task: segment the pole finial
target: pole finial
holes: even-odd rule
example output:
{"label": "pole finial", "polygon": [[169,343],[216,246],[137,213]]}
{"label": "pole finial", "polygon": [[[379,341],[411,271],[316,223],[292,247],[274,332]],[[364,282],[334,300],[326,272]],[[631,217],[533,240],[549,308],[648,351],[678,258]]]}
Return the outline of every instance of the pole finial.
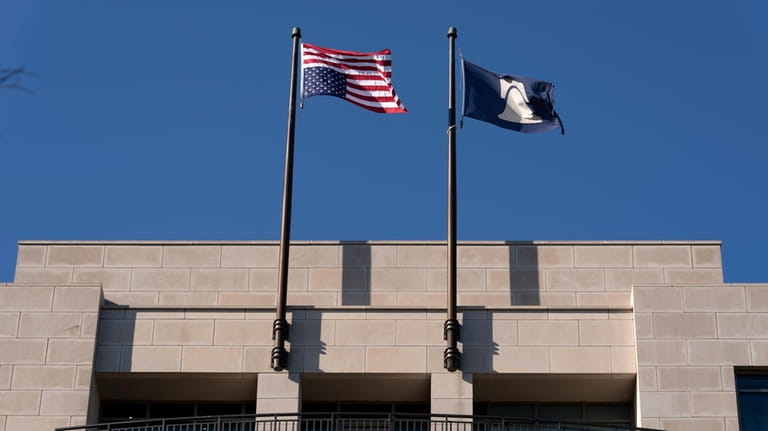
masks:
{"label": "pole finial", "polygon": [[450,38],[456,38],[457,36],[457,30],[455,27],[451,26],[452,27],[449,27],[447,36]]}
{"label": "pole finial", "polygon": [[301,31],[299,27],[293,27],[292,30],[292,37],[301,37]]}

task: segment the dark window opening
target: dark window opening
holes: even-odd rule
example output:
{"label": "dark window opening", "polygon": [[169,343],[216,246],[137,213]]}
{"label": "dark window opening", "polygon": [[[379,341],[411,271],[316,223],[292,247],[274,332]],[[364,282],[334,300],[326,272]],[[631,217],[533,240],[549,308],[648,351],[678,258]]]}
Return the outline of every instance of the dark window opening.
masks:
{"label": "dark window opening", "polygon": [[745,369],[743,370],[736,370],[736,386],[738,411],[740,427],[741,431],[763,431],[768,429],[768,371],[764,370],[755,370]]}

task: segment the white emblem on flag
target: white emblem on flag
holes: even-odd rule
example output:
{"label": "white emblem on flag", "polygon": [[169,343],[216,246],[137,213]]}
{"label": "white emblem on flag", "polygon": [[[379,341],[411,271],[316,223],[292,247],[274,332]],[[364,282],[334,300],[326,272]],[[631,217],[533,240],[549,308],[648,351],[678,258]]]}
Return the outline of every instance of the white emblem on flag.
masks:
{"label": "white emblem on flag", "polygon": [[542,119],[534,114],[528,105],[529,101],[525,89],[524,84],[507,77],[503,77],[499,79],[500,93],[500,97],[505,100],[505,108],[503,112],[497,115],[499,119],[506,121],[523,124],[534,124],[541,123]]}

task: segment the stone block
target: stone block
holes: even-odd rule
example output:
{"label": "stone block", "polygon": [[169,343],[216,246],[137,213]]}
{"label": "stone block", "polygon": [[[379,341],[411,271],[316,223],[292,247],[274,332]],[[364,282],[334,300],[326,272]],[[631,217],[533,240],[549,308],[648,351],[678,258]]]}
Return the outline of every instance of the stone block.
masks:
{"label": "stone block", "polygon": [[0,310],[5,311],[50,311],[52,308],[53,292],[55,290],[51,287],[43,287],[27,286],[21,287],[10,286],[6,287],[0,287]]}
{"label": "stone block", "polygon": [[[464,293],[460,292],[458,295],[458,303],[464,306],[475,306],[495,308],[509,306],[512,302],[510,293],[488,293],[480,292]],[[430,294],[437,296],[432,298],[425,298],[425,300],[430,300],[429,305],[436,307],[445,307],[446,303],[446,297],[445,293],[435,293]],[[412,305],[427,305],[427,303],[416,303]],[[518,305],[518,303],[513,304]],[[538,297],[537,302],[538,305]]]}
{"label": "stone block", "polygon": [[260,245],[238,246],[226,246],[222,246],[221,267],[226,268],[273,268],[278,266],[279,260],[279,247],[276,245]]}
{"label": "stone block", "polygon": [[605,291],[605,272],[601,269],[551,269],[546,271],[546,290],[551,291],[576,291],[580,292],[587,291]]}
{"label": "stone block", "polygon": [[[294,320],[291,325],[290,334],[290,342],[292,346],[323,346],[335,344],[335,326],[336,322],[327,315],[325,319],[299,320]],[[272,320],[268,321],[261,321],[266,323],[268,327],[267,331],[261,330],[260,334],[264,337],[262,344],[272,344],[270,337],[272,325]]]}
{"label": "stone block", "polygon": [[[468,415],[473,415],[473,404],[471,398],[432,398],[430,404],[430,409],[432,414]],[[433,424],[434,426],[433,430],[443,429],[442,425]],[[462,429],[457,426],[456,429]],[[469,429],[469,422],[467,427]],[[453,428],[451,425],[449,428]]]}
{"label": "stone block", "polygon": [[715,312],[738,311],[746,311],[746,304],[745,293],[743,288],[725,286],[710,286],[708,287],[687,287],[683,289],[684,304],[686,312],[705,311]]}
{"label": "stone block", "polygon": [[663,418],[660,425],[667,431],[726,431],[723,418]]}
{"label": "stone block", "polygon": [[[244,345],[271,345],[272,322],[264,320],[216,320],[215,325],[214,345],[231,345],[235,346]],[[291,329],[292,341],[296,334],[295,323]]]}
{"label": "stone block", "polygon": [[[545,347],[531,347],[499,346],[497,350],[491,353],[490,360],[491,371],[498,372],[533,373],[546,373],[550,372],[550,349]],[[488,353],[488,349],[465,349],[463,360],[470,365],[473,361],[477,363],[474,368],[468,368],[474,371],[481,372],[487,372],[488,366],[482,363]],[[469,371],[465,366],[464,371]],[[478,357],[473,358],[473,354]]]}
{"label": "stone block", "polygon": [[552,347],[550,350],[550,371],[553,373],[609,373],[611,370],[611,355],[610,348],[606,347]]}
{"label": "stone block", "polygon": [[578,292],[576,295],[576,305],[581,306],[606,307],[627,307],[631,306],[631,292]]}
{"label": "stone block", "polygon": [[720,367],[715,366],[709,367],[660,367],[657,369],[658,377],[658,388],[662,391],[678,391],[695,392],[702,391],[717,391],[721,390],[721,378]]}
{"label": "stone block", "polygon": [[79,415],[83,416],[87,414],[89,393],[86,391],[43,391],[40,407],[40,414],[44,416],[49,415],[71,415],[69,416]]}
{"label": "stone block", "polygon": [[[493,245],[489,246],[457,246],[457,267],[462,267],[467,268],[472,267],[479,268],[508,268],[513,266],[514,257],[509,254],[513,252],[510,246],[502,245]],[[447,263],[447,258],[444,245],[437,248],[444,251],[440,256],[442,260],[436,260],[434,266],[439,267],[446,267]]]}
{"label": "stone block", "polygon": [[221,246],[215,245],[165,245],[163,252],[163,259],[162,266],[168,268],[185,268],[192,267],[196,268],[215,267],[219,267],[221,258]]}
{"label": "stone block", "polygon": [[104,293],[104,304],[114,304],[136,306],[149,306],[158,304],[158,292],[120,292],[108,291]]}
{"label": "stone block", "polygon": [[7,390],[11,388],[11,375],[14,367],[11,365],[0,365],[0,390]]}
{"label": "stone block", "polygon": [[764,340],[754,340],[750,342],[752,364],[768,364],[768,341]]}
{"label": "stone block", "polygon": [[66,427],[70,424],[70,416],[34,416],[8,416],[6,423],[6,431],[50,431],[57,428]]}
{"label": "stone block", "polygon": [[327,246],[314,244],[316,245],[307,245],[293,246],[290,248],[289,263],[289,268],[298,268],[339,267],[339,260],[340,250],[338,245],[331,245]]}
{"label": "stone block", "polygon": [[[333,292],[291,292],[289,288],[287,303],[293,306],[302,306],[327,307],[340,305],[339,293]],[[272,305],[274,307],[274,301]]]}
{"label": "stone block", "polygon": [[401,347],[366,347],[365,372],[426,372],[426,347]]}
{"label": "stone block", "polygon": [[105,253],[105,267],[132,268],[160,267],[163,262],[163,247],[158,245],[141,245],[135,246],[121,245],[119,246],[107,246]]}
{"label": "stone block", "polygon": [[[461,365],[462,371],[466,373],[486,373],[498,370],[493,367],[492,361],[497,359],[502,360],[507,358],[491,356],[489,349],[486,347],[467,347],[462,350]],[[443,354],[444,348],[436,348],[435,352],[429,351],[430,354],[428,368],[442,372],[444,371]],[[514,364],[508,364],[506,360],[497,365],[501,370],[508,366],[514,366]],[[548,360],[546,365],[548,369]]]}
{"label": "stone block", "polygon": [[157,320],[154,325],[153,345],[212,345],[213,341],[213,334],[214,322],[211,320]]}
{"label": "stone block", "polygon": [[[398,247],[398,267],[409,268],[442,268],[446,267],[447,257],[447,252],[445,247],[429,245],[406,245]],[[460,256],[462,248],[457,252]]]}
{"label": "stone block", "polygon": [[62,389],[73,389],[76,367],[74,366],[15,366],[11,388],[15,390],[39,390]]}
{"label": "stone block", "polygon": [[[521,292],[537,292],[544,290],[545,282],[544,272],[537,270],[518,270],[496,269],[487,269],[487,291],[494,291]],[[445,284],[442,288],[445,289]]]}
{"label": "stone block", "polygon": [[[259,291],[276,292],[278,287],[278,269],[263,269],[257,268],[255,269],[250,269],[249,282],[249,286],[248,290],[253,291]],[[306,269],[289,269],[288,278],[288,292],[308,291],[308,285],[309,271]]]}
{"label": "stone block", "polygon": [[81,314],[77,313],[21,313],[19,328],[19,337],[32,338],[74,338],[79,336],[81,327]]}
{"label": "stone block", "polygon": [[[464,346],[487,346],[495,340],[493,340],[494,334],[492,325],[492,321],[487,319],[487,313],[477,313],[478,315],[473,316],[474,313],[464,312],[461,324],[461,338]],[[515,332],[514,337],[517,338],[516,321],[507,321],[515,324]],[[444,321],[438,320],[442,325]],[[442,335],[442,328],[439,333]],[[512,325],[507,325],[508,328]]]}
{"label": "stone block", "polygon": [[657,374],[657,367],[638,367],[637,372],[638,391],[658,391]]}
{"label": "stone block", "polygon": [[654,338],[654,333],[652,313],[635,313],[635,322],[634,324],[636,332],[636,339],[649,339]]}
{"label": "stone block", "polygon": [[610,320],[606,321],[600,320],[578,320],[579,344],[585,346],[634,346],[635,333],[632,320]]}
{"label": "stone block", "polygon": [[606,270],[606,287],[608,291],[631,291],[633,286],[637,284],[647,284],[662,283],[664,280],[664,271],[661,269],[616,269],[610,268]]}
{"label": "stone block", "polygon": [[573,248],[575,263],[575,267],[594,268],[631,268],[633,264],[632,246],[614,245],[586,245],[584,246],[574,246]]}
{"label": "stone block", "polygon": [[610,347],[611,363],[611,373],[626,373],[631,374],[636,373],[637,368],[636,363],[636,352],[634,347],[617,347]]}
{"label": "stone block", "polygon": [[640,268],[647,267],[692,267],[691,247],[687,245],[641,245],[639,246],[634,246],[634,260],[635,266]]}
{"label": "stone block", "polygon": [[[368,289],[368,269],[354,268],[345,269],[339,268],[311,268],[309,272],[308,290],[313,291],[331,291],[338,292],[343,290],[346,293],[352,291],[357,291],[361,293],[366,293]],[[277,288],[275,283],[273,287],[273,289]]]}
{"label": "stone block", "polygon": [[764,313],[717,313],[717,325],[718,333],[720,338],[731,338],[768,339],[768,314]]}
{"label": "stone block", "polygon": [[75,268],[73,281],[76,283],[85,283],[92,284],[99,283],[105,291],[130,291],[131,269],[114,269],[92,268]]}
{"label": "stone block", "polygon": [[48,247],[47,260],[47,266],[95,267],[103,267],[104,251],[104,246],[79,245],[73,246],[63,246],[53,245]]}
{"label": "stone block", "polygon": [[295,373],[263,373],[258,376],[257,398],[270,399],[280,399],[299,398],[300,382],[299,375]]}
{"label": "stone block", "polygon": [[89,366],[78,366],[75,379],[75,384],[74,389],[79,390],[90,391],[92,385],[93,373],[93,367]]}
{"label": "stone block", "polygon": [[366,359],[365,347],[354,347],[329,346],[325,347],[308,347],[303,350],[304,372],[361,372],[365,371],[365,357]]}
{"label": "stone block", "polygon": [[53,304],[53,312],[70,312],[74,311],[81,312],[97,312],[101,306],[102,300],[101,288],[97,287],[65,287],[59,286],[55,288]]}
{"label": "stone block", "polygon": [[133,274],[133,280],[131,288],[132,291],[185,291],[189,290],[190,274],[190,270],[186,269],[136,269]]}
{"label": "stone block", "polygon": [[248,269],[191,269],[190,291],[249,291],[249,273]]}
{"label": "stone block", "polygon": [[708,269],[696,268],[694,269],[664,269],[665,282],[679,284],[718,284],[723,282],[723,275],[721,269]]}
{"label": "stone block", "polygon": [[[644,417],[691,417],[691,406],[690,393],[686,392],[640,392],[640,408]],[[647,426],[644,419],[642,425]]]}
{"label": "stone block", "polygon": [[122,348],[120,369],[124,372],[177,372],[181,370],[182,347],[176,346],[135,346]]}
{"label": "stone block", "polygon": [[693,267],[715,268],[719,268],[722,266],[721,251],[721,247],[718,245],[692,245]]}
{"label": "stone block", "polygon": [[654,332],[655,338],[717,338],[717,326],[714,313],[656,313],[653,315],[654,323]]}
{"label": "stone block", "polygon": [[688,340],[689,363],[695,365],[745,365],[750,363],[750,346],[749,341],[721,340]]}
{"label": "stone block", "polygon": [[[443,345],[443,323],[437,320],[396,320],[396,345],[417,345],[421,346],[428,345]],[[369,341],[379,344],[374,339]]]}
{"label": "stone block", "polygon": [[192,292],[188,293],[184,292],[159,292],[159,305],[184,306],[214,306],[218,304],[219,293],[215,292]]}
{"label": "stone block", "polygon": [[636,286],[633,290],[633,302],[636,312],[661,312],[665,311],[670,312],[683,312],[683,297],[681,288],[665,286]]}
{"label": "stone block", "polygon": [[220,305],[238,306],[247,307],[273,307],[276,303],[276,293],[240,293],[220,292],[218,301]]}
{"label": "stone block", "polygon": [[[398,292],[396,295],[396,305],[399,306],[424,307],[445,307],[446,301],[445,293],[433,293],[411,292]],[[464,304],[460,298],[458,302]],[[459,298],[463,296],[459,294]]]}
{"label": "stone block", "polygon": [[472,376],[463,374],[459,372],[455,373],[450,373],[445,372],[441,373],[433,373],[430,377],[430,396],[434,399],[467,399],[471,400],[473,396],[473,391]]}
{"label": "stone block", "polygon": [[38,414],[38,410],[40,405],[40,391],[0,391],[0,415],[7,415],[11,416],[20,415],[31,415]]}
{"label": "stone block", "polygon": [[16,267],[26,267],[30,266],[35,267],[40,267],[45,266],[46,252],[46,246],[42,245],[19,245],[18,248]]}
{"label": "stone block", "polygon": [[30,283],[45,284],[68,283],[72,281],[73,275],[73,270],[71,267],[61,268],[43,268],[21,267],[17,267],[15,272],[14,283]]}
{"label": "stone block", "polygon": [[533,245],[527,246],[521,245],[515,246],[516,252],[516,263],[518,268],[532,268],[555,267],[574,267],[573,248],[570,246],[544,245]]}
{"label": "stone block", "polygon": [[746,294],[747,308],[749,312],[768,311],[768,285],[746,285],[744,288]]}
{"label": "stone block", "polygon": [[531,320],[533,321],[520,320],[518,323],[518,329],[519,345],[524,346],[575,346],[579,345],[579,330],[578,321],[556,320],[557,321],[543,320]]}
{"label": "stone block", "polygon": [[422,292],[427,290],[427,273],[426,269],[405,268],[391,269],[372,268],[370,276],[370,290],[376,292],[392,292],[413,291]]}
{"label": "stone block", "polygon": [[704,417],[717,417],[736,416],[738,415],[736,399],[736,394],[733,392],[691,392],[692,412],[693,416]]}
{"label": "stone block", "polygon": [[398,251],[401,246],[393,245],[377,245],[373,246],[366,244],[342,244],[340,252],[341,260],[340,266],[344,268],[370,268],[374,267],[381,268],[393,268],[398,266]]}
{"label": "stone block", "polygon": [[100,323],[100,329],[98,333],[98,346],[113,345],[148,345],[152,344],[154,321],[150,320],[111,320],[102,320]]}
{"label": "stone block", "polygon": [[[514,346],[519,344],[518,337],[518,322],[514,320],[488,320],[487,323],[489,323],[491,328],[490,340],[494,345],[505,346]],[[464,337],[464,343],[467,344],[467,339]],[[465,320],[465,327],[467,326],[467,322]]]}
{"label": "stone block", "polygon": [[217,346],[215,347],[184,347],[182,357],[182,372],[242,372],[242,367],[243,347],[239,346]]}
{"label": "stone block", "polygon": [[5,337],[15,338],[17,334],[20,313],[12,313],[2,312],[0,315],[0,338],[7,338]]}
{"label": "stone block", "polygon": [[26,339],[0,339],[0,364],[6,365],[23,364],[41,364],[45,362],[46,343],[46,339],[36,339],[32,340]]}
{"label": "stone block", "polygon": [[637,340],[638,366],[661,365],[687,365],[687,350],[685,340]]}
{"label": "stone block", "polygon": [[76,365],[92,365],[94,360],[95,348],[95,340],[89,340],[53,339],[48,340],[48,349],[46,361],[47,364]]}
{"label": "stone block", "polygon": [[[113,345],[111,346],[98,346],[95,356],[94,365],[93,365],[96,372],[121,372],[121,347],[118,345]],[[127,356],[127,365],[131,365],[130,356]],[[130,347],[125,348],[130,351]]]}
{"label": "stone block", "polygon": [[340,320],[336,322],[336,330],[335,341],[337,345],[394,345],[396,340],[396,324],[394,321],[376,320]]}

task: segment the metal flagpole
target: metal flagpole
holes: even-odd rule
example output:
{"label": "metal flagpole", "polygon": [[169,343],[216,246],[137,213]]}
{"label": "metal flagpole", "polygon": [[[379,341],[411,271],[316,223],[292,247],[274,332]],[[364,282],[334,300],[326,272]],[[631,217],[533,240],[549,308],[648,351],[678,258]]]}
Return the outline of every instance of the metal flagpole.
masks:
{"label": "metal flagpole", "polygon": [[278,290],[276,310],[276,318],[273,323],[273,330],[272,337],[274,341],[271,357],[271,368],[277,372],[287,368],[288,356],[285,346],[285,341],[289,335],[289,327],[286,317],[287,290],[290,236],[292,196],[293,168],[293,158],[296,102],[297,74],[299,45],[301,34],[299,27],[293,27],[292,32],[293,47],[289,106],[288,113],[288,129],[287,133],[283,199],[282,204],[282,211],[281,232],[279,248]]}
{"label": "metal flagpole", "polygon": [[457,318],[457,285],[456,253],[457,249],[456,238],[456,141],[455,78],[455,40],[457,36],[456,28],[450,26],[447,36],[449,40],[449,76],[448,99],[448,207],[447,222],[448,226],[447,243],[447,319],[444,325],[444,338],[447,342],[447,346],[444,352],[444,368],[451,372],[460,369],[460,353],[457,347],[457,343],[460,337],[460,330]]}

